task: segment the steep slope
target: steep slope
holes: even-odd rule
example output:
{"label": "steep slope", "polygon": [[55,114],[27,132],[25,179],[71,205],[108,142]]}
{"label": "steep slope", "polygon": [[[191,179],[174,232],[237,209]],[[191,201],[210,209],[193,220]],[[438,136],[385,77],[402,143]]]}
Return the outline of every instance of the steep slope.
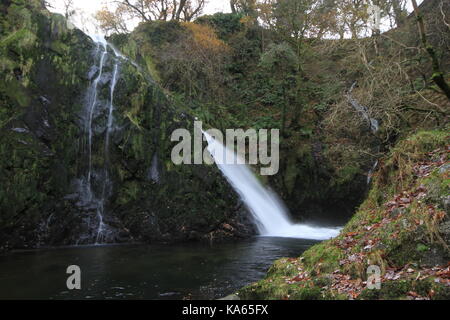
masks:
{"label": "steep slope", "polygon": [[[214,166],[175,166],[170,160],[171,150],[170,134],[177,128],[192,129],[192,119],[187,111],[174,106],[146,73],[129,60],[121,59],[115,86],[113,116],[115,120],[106,154],[104,148],[108,123],[106,107],[111,98],[111,84],[113,80],[115,55],[112,48],[108,46],[103,73],[99,74],[98,45],[80,31],[68,25],[62,16],[49,13],[37,0],[30,1],[10,0],[0,4],[0,174],[0,245],[3,249],[49,245],[81,244],[94,243],[100,223],[105,223],[113,232],[102,242],[147,241],[175,241],[193,239],[206,239],[210,240],[240,236],[253,232],[247,215],[228,185]],[[98,209],[81,204],[82,196],[78,183],[85,170],[84,150],[86,146],[85,116],[90,87],[95,78],[99,78],[98,93],[99,103],[94,114],[92,164],[94,169],[103,168],[105,161],[109,162],[108,173],[112,188],[105,204],[104,222],[98,219]],[[92,175],[93,185],[101,185],[103,177],[98,173]]]}
{"label": "steep slope", "polygon": [[[383,159],[379,169],[375,174],[373,185],[367,199],[361,206],[356,214],[337,238],[312,247],[299,258],[278,260],[271,268],[266,278],[241,290],[239,294],[242,299],[450,299],[450,267],[448,263],[450,256],[450,224],[449,215],[450,187],[449,183],[450,157],[448,129],[444,131],[422,131],[402,141]],[[379,281],[372,276],[379,271],[380,288],[370,289],[367,285]]]}

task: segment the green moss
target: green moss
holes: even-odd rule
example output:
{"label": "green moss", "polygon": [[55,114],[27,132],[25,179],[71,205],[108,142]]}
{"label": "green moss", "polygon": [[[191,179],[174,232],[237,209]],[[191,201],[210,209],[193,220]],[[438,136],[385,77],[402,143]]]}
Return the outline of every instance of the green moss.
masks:
{"label": "green moss", "polygon": [[290,297],[288,298],[295,300],[320,300],[323,298],[321,289],[317,287],[307,288],[309,287],[301,287],[297,288],[293,287],[289,292],[290,292]]}
{"label": "green moss", "polygon": [[417,251],[421,253],[424,252],[429,251],[430,248],[427,246],[423,244],[419,243],[418,245],[417,243],[416,250]]}
{"label": "green moss", "polygon": [[450,300],[450,287],[448,286],[436,286],[436,284],[433,288],[433,289],[435,293],[433,297],[433,299],[438,300]]}
{"label": "green moss", "polygon": [[427,201],[434,203],[438,203],[440,207],[444,209],[442,204],[444,199],[450,194],[450,179],[442,179],[442,174],[441,170],[434,170],[423,182],[427,189]]}
{"label": "green moss", "polygon": [[290,262],[286,259],[280,259],[274,262],[274,263],[268,271],[268,277],[291,277],[295,276],[298,272],[298,271],[293,264],[289,263]]}
{"label": "green moss", "polygon": [[338,171],[337,176],[338,174],[337,183],[340,184],[344,184],[354,180],[357,175],[361,173],[360,169],[359,167],[351,166],[346,166],[344,167]]}
{"label": "green moss", "polygon": [[399,280],[397,281],[393,281],[383,282],[380,290],[374,289],[372,290],[368,289],[364,289],[358,299],[365,300],[390,300],[405,299],[407,293],[413,289],[412,282],[407,280]]}
{"label": "green moss", "polygon": [[157,70],[154,62],[150,55],[145,55],[145,57],[144,57],[147,68],[147,70],[152,78],[156,81],[160,83],[161,81],[161,79]]}
{"label": "green moss", "polygon": [[[51,44],[50,48],[54,51],[60,55],[62,55],[67,54],[70,49],[70,47],[64,43],[60,41],[53,41]],[[66,69],[65,71],[67,71]]]}
{"label": "green moss", "polygon": [[390,194],[399,192],[409,187],[414,177],[412,169],[413,164],[425,158],[428,153],[433,151],[440,147],[445,146],[446,142],[448,139],[448,133],[444,130],[436,130],[432,131],[421,131],[402,141],[395,146],[391,151],[381,173],[380,182],[384,185],[388,185],[391,191]]}
{"label": "green moss", "polygon": [[421,252],[417,250],[417,246],[413,236],[412,236],[404,241],[400,241],[395,243],[395,245],[390,246],[388,252],[389,259],[392,264],[396,266],[403,266],[409,263],[413,263],[419,261],[421,257]]}
{"label": "green moss", "polygon": [[29,106],[31,99],[28,94],[25,88],[15,79],[11,79],[10,81],[6,81],[6,83],[4,80],[0,79],[0,91],[3,91],[5,95],[9,97],[19,105],[19,106],[24,107]]}
{"label": "green moss", "polygon": [[26,50],[30,50],[35,44],[37,39],[35,34],[28,29],[23,28],[19,30],[11,33],[4,38],[0,40],[0,49],[7,49],[22,53]]}
{"label": "green moss", "polygon": [[[438,226],[442,218],[433,218],[429,212],[429,208],[440,209],[443,197],[448,196],[449,186],[446,170],[439,167],[439,159],[446,153],[437,150],[445,150],[448,134],[444,130],[418,133],[398,144],[385,159],[385,164],[375,176],[372,186],[367,198],[339,236],[335,239],[318,244],[305,251],[300,259],[281,259],[275,263],[264,280],[246,288],[245,292],[252,298],[283,299],[288,296],[295,299],[349,299],[331,290],[335,274],[348,276],[348,280],[361,281],[367,278],[367,266],[375,264],[381,268],[382,274],[389,268],[403,268],[410,265],[415,271],[411,273],[403,273],[400,279],[393,281],[383,281],[381,290],[362,289],[359,299],[407,299],[409,293],[436,299],[448,297],[448,288],[444,285],[435,282],[432,277],[419,280],[418,273],[421,269],[440,261],[448,261],[448,249],[439,235]],[[407,206],[389,211],[385,203],[394,199],[398,192],[405,192],[404,197],[414,193],[412,202]],[[438,168],[421,178],[412,172],[422,162],[431,163]],[[303,280],[290,284],[287,280],[296,276],[300,272],[306,272],[311,279]],[[427,188],[426,196],[420,200],[416,198],[419,186]],[[409,170],[412,176],[404,177],[405,170]]]}
{"label": "green moss", "polygon": [[339,267],[339,262],[341,259],[343,254],[342,250],[332,245],[328,242],[324,242],[314,246],[308,250],[303,254],[304,262],[305,266],[310,270],[317,270],[321,272],[332,272]]}

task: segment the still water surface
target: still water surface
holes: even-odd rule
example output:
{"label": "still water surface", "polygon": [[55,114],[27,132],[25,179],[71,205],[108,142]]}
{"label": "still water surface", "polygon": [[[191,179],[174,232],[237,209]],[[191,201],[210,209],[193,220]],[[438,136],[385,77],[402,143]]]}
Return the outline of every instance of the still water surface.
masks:
{"label": "still water surface", "polygon": [[[235,243],[208,245],[204,244],[156,245],[128,245],[71,247],[15,252],[0,256],[0,299],[181,299],[185,298],[200,299],[216,299],[232,293],[237,289],[263,278],[266,272],[274,260],[284,257],[297,257],[317,241],[297,239],[256,237],[252,239]],[[78,265],[81,269],[81,290],[68,290],[66,286],[67,277],[66,270],[69,265]]]}

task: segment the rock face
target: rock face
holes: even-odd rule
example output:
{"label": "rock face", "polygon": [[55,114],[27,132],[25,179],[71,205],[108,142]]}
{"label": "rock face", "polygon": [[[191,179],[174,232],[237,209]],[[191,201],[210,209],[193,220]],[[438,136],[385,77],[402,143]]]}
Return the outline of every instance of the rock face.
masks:
{"label": "rock face", "polygon": [[[218,14],[213,16],[204,16],[196,21],[196,25],[206,24],[220,35],[222,29],[226,34],[217,39],[217,42],[223,41],[231,50],[226,59],[220,63],[221,67],[211,72],[223,73],[224,85],[219,80],[212,83],[219,86],[227,98],[221,101],[217,95],[209,99],[202,97],[211,82],[204,73],[208,68],[202,66],[194,71],[189,67],[190,73],[179,74],[188,68],[185,63],[192,60],[191,52],[197,52],[199,46],[187,25],[173,21],[156,21],[141,23],[131,34],[113,35],[111,39],[121,50],[140,64],[162,84],[178,96],[202,119],[214,128],[259,128],[264,122],[264,128],[279,128],[280,123],[276,121],[279,105],[272,100],[272,91],[258,87],[258,79],[263,78],[268,82],[272,80],[271,75],[264,74],[257,65],[263,53],[253,47],[266,47],[256,35],[263,30],[243,31],[243,26],[233,14]],[[379,143],[364,123],[363,131],[356,142],[346,136],[345,139],[325,139],[330,135],[320,128],[323,115],[311,111],[301,111],[298,121],[290,119],[291,131],[280,145],[280,170],[276,175],[260,178],[270,185],[283,200],[295,219],[336,224],[343,224],[353,213],[355,207],[361,203],[367,190],[367,174],[375,160],[370,157],[358,154],[354,151],[362,139],[368,145],[376,147]],[[239,114],[244,108],[242,104],[245,99],[249,111],[245,114]],[[193,95],[184,88],[192,86],[198,89]],[[210,46],[204,46],[204,52],[212,56]],[[231,25],[218,23],[216,18],[222,21],[229,21]],[[261,108],[263,104],[267,109]]]}
{"label": "rock face", "polygon": [[[83,117],[91,83],[99,73],[96,54],[97,44],[79,30],[70,28],[62,16],[49,13],[38,1],[10,0],[0,4],[0,191],[0,248],[10,248],[93,243],[99,223],[96,206],[80,205],[81,194],[78,186],[86,165],[83,156],[86,140]],[[104,107],[109,99],[114,64],[111,58],[105,62],[105,69],[99,82],[99,107],[94,115],[92,164],[93,168],[102,168],[108,160],[108,176],[111,181],[104,207],[103,223],[114,231],[103,241],[110,242],[137,241],[173,241],[224,238],[249,235],[254,231],[234,192],[214,166],[175,166],[170,160],[172,145],[169,137],[174,130],[180,128],[193,129],[193,118],[170,102],[161,89],[152,82],[149,75],[126,59],[122,61],[114,95],[114,129],[110,134],[107,156],[104,150],[107,121],[107,113]],[[104,177],[93,170],[93,185],[100,184]],[[108,57],[114,57],[110,47]]]}

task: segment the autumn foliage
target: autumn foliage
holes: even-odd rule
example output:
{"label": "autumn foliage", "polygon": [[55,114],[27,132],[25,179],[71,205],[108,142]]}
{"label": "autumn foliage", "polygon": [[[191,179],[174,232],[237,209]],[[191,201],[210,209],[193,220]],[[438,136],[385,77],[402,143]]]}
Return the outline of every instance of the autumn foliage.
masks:
{"label": "autumn foliage", "polygon": [[217,37],[216,32],[213,28],[207,25],[203,25],[195,23],[187,22],[183,22],[182,25],[191,33],[192,37],[192,44],[196,46],[200,49],[208,51],[212,53],[227,53],[230,49],[228,45]]}

